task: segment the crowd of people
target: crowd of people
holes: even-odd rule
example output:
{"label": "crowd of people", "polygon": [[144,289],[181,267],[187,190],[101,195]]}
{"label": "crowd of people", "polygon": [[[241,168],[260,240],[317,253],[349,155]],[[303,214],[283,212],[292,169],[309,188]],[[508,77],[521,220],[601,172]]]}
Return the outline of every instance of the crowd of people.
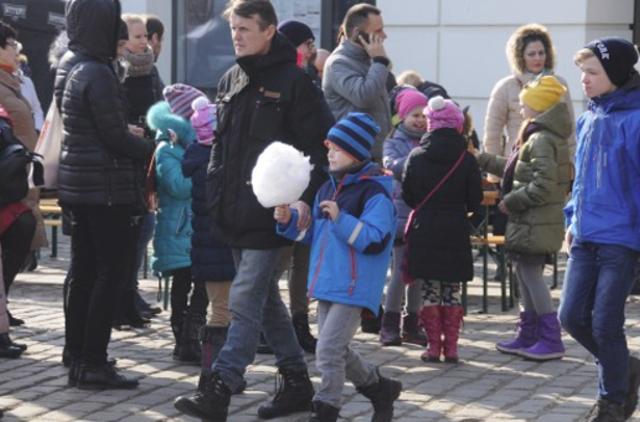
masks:
{"label": "crowd of people", "polygon": [[[624,304],[632,288],[636,263],[640,255],[640,197],[639,105],[638,49],[624,38],[604,37],[585,45],[574,57],[589,106],[576,122],[566,81],[554,73],[554,49],[548,29],[538,24],[523,25],[508,39],[506,52],[513,73],[497,82],[491,93],[481,143],[468,110],[450,97],[445,88],[408,69],[395,78],[385,46],[386,35],[381,9],[363,2],[350,7],[341,24],[338,45],[332,52],[316,48],[312,29],[299,20],[279,21],[269,0],[230,0],[223,16],[229,23],[237,63],[220,78],[215,99],[184,83],[164,84],[154,63],[161,52],[164,28],[158,17],[122,14],[119,0],[70,0],[66,16],[67,26],[52,48],[50,59],[56,72],[52,107],[58,108],[64,128],[59,161],[57,195],[71,240],[71,259],[65,283],[65,344],[63,355],[70,386],[82,389],[133,389],[140,381],[120,373],[108,350],[112,329],[144,329],[160,311],[139,295],[137,275],[152,242],[151,269],[157,277],[171,278],[170,322],[175,342],[173,359],[202,367],[195,394],[176,398],[175,407],[184,414],[206,421],[226,421],[232,396],[245,390],[244,374],[257,352],[274,353],[280,381],[274,397],[258,408],[258,416],[265,419],[310,411],[309,422],[336,422],[346,379],[373,405],[373,422],[390,422],[403,387],[349,346],[358,329],[378,333],[381,347],[410,343],[426,347],[421,360],[430,364],[459,363],[458,340],[464,313],[461,297],[462,284],[474,279],[470,214],[479,213],[484,189],[498,190],[499,200],[490,218],[494,235],[505,235],[504,248],[518,278],[521,306],[515,339],[495,344],[498,351],[537,361],[563,358],[562,328],[593,355],[599,373],[598,397],[583,422],[617,422],[629,419],[638,405],[640,360],[630,355],[624,334]],[[9,327],[25,323],[7,311],[9,289],[20,270],[37,265],[36,250],[47,246],[37,185],[17,191],[7,184],[4,164],[0,169],[0,239],[3,287],[0,291],[0,358],[18,358],[27,348],[9,337]],[[0,22],[0,161],[13,144],[34,152],[43,113],[29,83],[16,30]],[[308,157],[313,166],[306,189],[297,201],[265,209],[253,191],[252,171],[261,153],[275,140],[291,145]],[[542,277],[545,264],[566,242],[569,260],[558,310]],[[313,386],[304,353],[313,354],[322,382]],[[278,282],[287,271],[290,309],[280,297]],[[317,339],[310,328],[310,298],[317,302]]]}

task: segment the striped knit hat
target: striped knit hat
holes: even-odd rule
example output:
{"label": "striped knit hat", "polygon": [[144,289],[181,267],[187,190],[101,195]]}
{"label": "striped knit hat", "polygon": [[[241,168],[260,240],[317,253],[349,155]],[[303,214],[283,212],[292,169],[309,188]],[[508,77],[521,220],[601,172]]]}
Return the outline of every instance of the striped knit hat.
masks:
{"label": "striped knit hat", "polygon": [[380,133],[380,128],[369,114],[358,112],[351,112],[330,129],[325,144],[332,143],[355,160],[359,162],[371,157],[370,151],[375,140],[376,135]]}
{"label": "striped knit hat", "polygon": [[199,97],[203,96],[207,97],[202,92],[195,88],[185,84],[178,83],[166,86],[163,91],[163,95],[165,99],[170,105],[171,112],[189,120],[194,111],[191,106],[193,101]]}

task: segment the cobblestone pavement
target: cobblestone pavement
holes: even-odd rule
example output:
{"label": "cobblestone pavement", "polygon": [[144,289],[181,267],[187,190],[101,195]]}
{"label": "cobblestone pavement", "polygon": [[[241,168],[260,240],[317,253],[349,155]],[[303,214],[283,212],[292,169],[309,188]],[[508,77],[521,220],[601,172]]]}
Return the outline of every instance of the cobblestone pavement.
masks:
{"label": "cobblestone pavement", "polygon": [[[525,421],[566,422],[579,421],[591,407],[596,392],[597,374],[587,353],[565,334],[567,353],[565,359],[539,364],[496,352],[493,343],[511,338],[517,311],[500,312],[498,283],[490,282],[490,306],[488,315],[475,312],[480,306],[480,277],[469,285],[469,310],[460,342],[461,364],[455,365],[422,363],[419,358],[422,351],[417,345],[382,348],[374,335],[358,333],[354,346],[369,360],[383,367],[383,372],[404,382],[404,390],[396,406],[395,420],[404,422],[485,421]],[[198,367],[179,364],[171,359],[173,341],[166,311],[159,315],[149,329],[113,332],[110,352],[126,375],[140,377],[140,387],[133,391],[88,392],[66,387],[67,372],[60,363],[64,337],[62,303],[62,284],[68,260],[68,239],[62,237],[58,259],[48,258],[45,250],[38,269],[34,273],[20,274],[11,292],[11,309],[15,315],[26,320],[26,325],[12,330],[12,338],[28,344],[29,350],[18,360],[0,360],[0,408],[6,409],[3,422],[28,421],[53,422],[76,421],[110,421],[139,422],[193,420],[180,415],[173,407],[174,398],[194,391],[199,372]],[[246,375],[248,387],[245,393],[232,399],[228,422],[257,421],[257,407],[271,396],[275,387],[273,356],[258,355]],[[341,421],[369,421],[372,413],[371,405],[357,394],[351,383],[345,386]],[[640,302],[633,296],[627,306],[627,330],[631,351],[640,350]],[[147,279],[141,281],[141,287],[148,301],[156,300],[157,280]],[[299,413],[277,421],[300,422],[308,421],[308,415]],[[311,356],[307,355],[313,382],[320,382]],[[560,281],[563,275],[564,259],[560,259]],[[552,293],[557,301],[560,292],[556,290]],[[632,420],[640,421],[639,410]],[[316,330],[314,315],[312,330]]]}

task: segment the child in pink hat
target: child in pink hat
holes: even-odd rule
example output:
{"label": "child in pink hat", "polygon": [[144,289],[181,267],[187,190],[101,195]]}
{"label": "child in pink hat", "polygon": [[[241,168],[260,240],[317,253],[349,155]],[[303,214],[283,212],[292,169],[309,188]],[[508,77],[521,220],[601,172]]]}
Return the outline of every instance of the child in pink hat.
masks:
{"label": "child in pink hat", "polygon": [[[384,142],[383,153],[383,163],[386,169],[392,172],[394,176],[394,190],[393,201],[398,214],[397,230],[393,250],[393,261],[392,276],[387,288],[387,293],[384,306],[385,310],[382,320],[380,336],[380,341],[383,346],[400,345],[404,342],[425,346],[427,341],[419,320],[419,313],[422,303],[421,287],[418,282],[407,287],[402,281],[400,268],[405,246],[403,239],[403,235],[408,216],[411,210],[407,204],[403,201],[401,193],[401,180],[406,160],[413,149],[419,146],[420,139],[426,132],[426,121],[423,111],[427,103],[427,97],[417,90],[412,88],[406,88],[398,94],[396,102],[398,113],[399,122],[388,139]],[[406,305],[403,313],[402,307],[403,301]]]}
{"label": "child in pink hat", "polygon": [[419,148],[411,153],[406,163],[402,185],[402,196],[406,203],[415,210],[407,240],[409,247],[405,249],[408,261],[407,274],[422,288],[422,305],[421,318],[428,340],[428,350],[421,356],[424,362],[441,362],[441,356],[448,363],[457,363],[459,330],[464,312],[461,301],[461,283],[473,280],[473,261],[470,240],[470,227],[467,214],[477,210],[483,198],[481,174],[474,157],[467,149],[467,142],[462,133],[464,119],[462,111],[451,101],[438,96],[431,98],[424,111],[427,119],[427,133],[421,140]]}

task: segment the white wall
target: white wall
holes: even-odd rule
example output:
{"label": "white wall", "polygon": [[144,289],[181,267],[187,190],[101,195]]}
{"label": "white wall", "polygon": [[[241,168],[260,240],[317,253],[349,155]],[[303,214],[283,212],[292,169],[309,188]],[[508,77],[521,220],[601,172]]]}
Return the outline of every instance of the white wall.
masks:
{"label": "white wall", "polygon": [[163,48],[156,64],[161,76],[166,85],[172,83],[171,78],[171,64],[173,53],[171,48],[172,32],[171,0],[121,0],[122,8],[123,13],[145,14],[147,13],[157,15],[164,24],[165,30]]}
{"label": "white wall", "polygon": [[534,5],[529,2],[509,0],[404,0],[400,3],[396,0],[377,0],[377,6],[381,8],[388,38],[386,45],[396,75],[407,69],[416,70],[426,79],[442,84],[455,99],[463,105],[470,105],[476,127],[481,137],[488,98],[495,83],[501,78],[510,74],[505,52],[506,43],[511,34],[523,23],[535,22],[545,25],[550,31],[556,51],[556,73],[567,80],[577,115],[584,110],[585,99],[580,84],[580,74],[572,59],[574,53],[591,40],[605,35],[616,35],[631,39],[632,34],[629,27],[633,19],[633,0],[616,0],[614,8],[612,3],[600,0],[536,0]]}

